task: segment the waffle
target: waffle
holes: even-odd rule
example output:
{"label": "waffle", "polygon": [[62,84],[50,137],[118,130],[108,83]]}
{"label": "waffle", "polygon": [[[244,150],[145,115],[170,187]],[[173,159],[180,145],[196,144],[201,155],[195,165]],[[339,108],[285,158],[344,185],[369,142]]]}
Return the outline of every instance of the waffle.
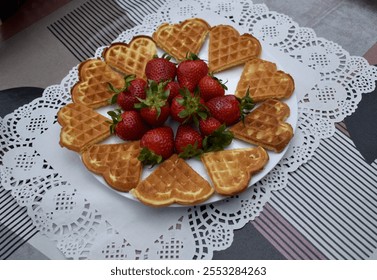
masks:
{"label": "waffle", "polygon": [[162,163],[145,179],[135,188],[131,190],[131,193],[143,203],[152,206],[166,206],[175,203],[186,205],[194,205],[202,202],[208,199],[212,195],[214,191],[210,184],[188,165],[185,161],[175,154]]}
{"label": "waffle", "polygon": [[256,58],[246,63],[245,65],[236,89],[235,95],[240,98],[244,97],[246,95],[247,89],[249,89],[249,93],[254,102],[260,102],[269,99],[280,99],[289,98],[293,93],[295,86],[293,78],[288,74],[277,69],[276,64],[271,62]]}
{"label": "waffle", "polygon": [[98,59],[90,59],[80,63],[78,70],[79,72],[79,80],[73,87],[71,91],[72,99],[75,103],[79,103],[91,108],[97,108],[108,105],[108,101],[114,93],[108,89],[108,83],[110,83],[116,88],[122,88],[125,82],[122,75],[116,72],[102,60]]}
{"label": "waffle", "polygon": [[201,19],[197,18],[191,18],[193,19],[188,19],[178,24],[171,24],[165,23],[159,26],[159,28],[154,32],[152,36],[158,46],[173,57],[178,61],[184,60],[188,52],[198,54],[210,29],[210,25],[205,21]]}
{"label": "waffle", "polygon": [[219,25],[212,27],[209,33],[209,51],[208,55],[209,61],[208,65],[210,72],[218,72],[244,63],[251,59],[258,57],[261,52],[261,47],[260,43],[256,38],[249,34],[240,35],[238,31],[231,26],[227,25]]}
{"label": "waffle", "polygon": [[84,151],[82,155],[82,160],[85,166],[91,171],[102,176],[109,185],[115,189],[122,192],[126,192],[135,187],[139,182],[142,170],[141,162],[137,159],[140,152],[140,145],[138,140],[133,142],[127,142],[119,144],[95,144]]}
{"label": "waffle", "polygon": [[135,36],[129,44],[123,43],[113,43],[107,48],[103,51],[103,57],[107,64],[113,67],[119,71],[125,74],[133,74],[137,76],[135,77],[146,79],[145,72],[145,67],[148,61],[152,59],[157,53],[157,49],[155,44],[151,37],[145,36]]}
{"label": "waffle", "polygon": [[264,102],[245,117],[244,122],[241,121],[230,128],[234,135],[234,137],[253,144],[262,146],[266,149],[277,152],[281,152],[286,147],[293,135],[293,130],[290,124],[283,121],[290,115],[290,110],[287,104],[278,100],[270,99]]}
{"label": "waffle", "polygon": [[262,170],[267,163],[269,159],[267,152],[261,147],[249,148],[225,150],[214,152],[209,152],[202,155],[201,159],[205,166],[206,170],[212,181],[216,192],[222,195],[234,195],[239,193],[246,189],[251,179],[252,175]]}
{"label": "waffle", "polygon": [[105,139],[110,136],[110,123],[106,122],[110,120],[91,109],[81,104],[75,103],[70,103],[59,110],[57,119],[62,128],[60,134],[60,145],[76,152],[82,152],[88,147]]}

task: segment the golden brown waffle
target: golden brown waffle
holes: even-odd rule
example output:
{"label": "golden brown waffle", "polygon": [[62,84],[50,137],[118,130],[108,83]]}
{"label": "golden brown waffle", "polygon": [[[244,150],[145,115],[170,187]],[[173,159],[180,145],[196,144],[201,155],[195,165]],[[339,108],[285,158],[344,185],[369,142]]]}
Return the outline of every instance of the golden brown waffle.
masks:
{"label": "golden brown waffle", "polygon": [[269,159],[267,152],[261,147],[249,148],[225,150],[214,152],[209,152],[202,155],[201,159],[205,166],[206,170],[212,181],[216,192],[222,195],[234,195],[239,193],[246,189],[251,179],[252,175],[262,170],[267,163]]}
{"label": "golden brown waffle", "polygon": [[188,19],[178,24],[171,24],[165,23],[159,26],[157,30],[153,34],[153,38],[159,47],[176,59],[178,61],[184,60],[188,52],[198,54],[210,29],[210,25],[202,19],[196,18],[191,18],[193,19]]}
{"label": "golden brown waffle", "polygon": [[145,79],[145,67],[148,61],[152,59],[154,55],[158,54],[155,42],[153,41],[151,37],[140,35],[142,36],[135,36],[129,44],[123,43],[114,43],[104,50],[103,55],[104,59],[107,64],[121,72],[125,74],[132,74],[136,75],[136,77]]}
{"label": "golden brown waffle", "polygon": [[110,120],[96,112],[92,109],[81,104],[74,103],[70,103],[60,109],[58,113],[58,121],[62,128],[60,134],[60,145],[77,152],[82,152],[88,147],[105,139],[110,136],[110,123],[106,122]]}
{"label": "golden brown waffle", "polygon": [[109,90],[108,84],[111,83],[116,88],[122,88],[125,83],[122,75],[116,72],[102,60],[98,59],[90,59],[80,63],[78,70],[79,72],[79,80],[73,87],[71,91],[72,99],[75,103],[79,103],[91,108],[97,108],[108,105],[108,100],[115,94]]}
{"label": "golden brown waffle", "polygon": [[260,102],[269,99],[280,99],[289,98],[293,93],[295,86],[293,78],[288,74],[277,69],[276,64],[258,58],[247,62],[245,65],[236,89],[235,95],[240,98],[244,97],[248,89],[250,95],[253,99],[254,102]]}
{"label": "golden brown waffle", "polygon": [[91,171],[102,176],[109,185],[115,189],[122,192],[126,192],[135,187],[139,182],[142,170],[142,166],[138,158],[140,151],[140,146],[139,141],[135,141],[131,142],[127,142],[119,144],[95,144],[84,151],[82,155],[82,160],[85,166]]}
{"label": "golden brown waffle", "polygon": [[266,149],[277,152],[281,152],[287,145],[293,136],[293,130],[290,124],[283,121],[290,115],[290,110],[287,104],[278,100],[270,99],[264,102],[245,117],[244,122],[241,121],[230,128],[234,135],[234,137],[256,145],[264,147]]}
{"label": "golden brown waffle", "polygon": [[240,35],[238,31],[231,26],[227,25],[219,25],[212,27],[209,33],[209,51],[208,55],[209,61],[209,72],[217,72],[245,63],[249,60],[258,57],[261,52],[261,47],[260,42],[256,38],[249,34]]}
{"label": "golden brown waffle", "polygon": [[186,205],[194,205],[202,202],[208,199],[212,195],[214,191],[210,184],[188,165],[185,161],[175,154],[162,163],[145,179],[135,188],[131,190],[131,193],[143,203],[152,206],[166,206],[175,203]]}

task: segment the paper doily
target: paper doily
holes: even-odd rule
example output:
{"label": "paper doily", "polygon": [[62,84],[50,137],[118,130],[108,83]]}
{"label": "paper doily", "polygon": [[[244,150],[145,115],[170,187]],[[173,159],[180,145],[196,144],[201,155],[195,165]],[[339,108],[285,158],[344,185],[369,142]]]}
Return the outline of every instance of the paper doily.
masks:
{"label": "paper doily", "polygon": [[[205,13],[214,13],[231,21],[250,32],[265,44],[319,74],[312,88],[305,92],[298,92],[299,117],[295,135],[286,154],[280,162],[265,178],[242,194],[214,204],[180,209],[151,209],[134,202],[127,203],[121,198],[111,192],[98,187],[98,183],[87,173],[77,157],[65,149],[60,149],[57,143],[59,127],[56,123],[56,113],[59,108],[70,101],[70,89],[77,80],[77,67],[73,68],[60,84],[47,87],[42,96],[1,119],[0,133],[1,184],[10,191],[19,204],[26,207],[29,215],[39,231],[53,241],[67,258],[78,259],[210,259],[214,250],[223,250],[229,247],[233,240],[233,231],[242,227],[249,221],[257,217],[274,192],[285,187],[290,174],[313,156],[322,138],[331,137],[335,130],[335,124],[354,112],[363,94],[374,90],[377,72],[364,58],[351,56],[337,44],[316,36],[313,30],[300,27],[288,16],[271,11],[264,5],[241,1],[170,0],[155,13],[146,17],[143,24],[122,33],[115,41],[127,41],[135,35],[143,34],[165,21],[173,23]],[[104,47],[100,47],[93,56],[99,57]]]}

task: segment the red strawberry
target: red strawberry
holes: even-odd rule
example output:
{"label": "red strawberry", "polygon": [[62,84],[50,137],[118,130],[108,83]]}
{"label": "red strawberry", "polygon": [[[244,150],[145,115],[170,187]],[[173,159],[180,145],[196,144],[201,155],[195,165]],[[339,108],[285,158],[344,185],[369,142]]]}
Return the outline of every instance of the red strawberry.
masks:
{"label": "red strawberry", "polygon": [[203,139],[199,132],[195,130],[195,129],[188,125],[185,124],[178,127],[175,139],[175,149],[179,156],[183,158],[190,158],[194,156],[200,155],[203,151],[201,150],[202,146],[202,143]]}
{"label": "red strawberry", "polygon": [[237,99],[234,95],[226,95],[218,97],[213,98],[206,102],[206,105],[209,110],[211,115],[222,123],[224,123],[228,126],[233,124],[242,118],[243,120],[244,115],[250,111],[254,106],[252,99],[250,97],[248,91],[246,96],[241,99]]}
{"label": "red strawberry", "polygon": [[178,95],[181,88],[178,82],[174,81],[171,81],[166,85],[165,90],[169,90],[169,92],[168,101],[170,102],[172,101],[174,97]]}
{"label": "red strawberry", "polygon": [[227,90],[227,88],[222,82],[222,81],[212,75],[205,75],[199,82],[198,87],[200,92],[200,96],[206,101],[207,101],[215,97],[221,96],[225,95],[225,90]]}
{"label": "red strawberry", "polygon": [[143,162],[143,163],[147,165],[151,164],[153,165],[159,163],[165,159],[169,158],[174,152],[174,133],[171,127],[164,126],[162,127],[154,128],[145,133],[141,139],[140,143],[142,150],[140,153],[139,160]]}
{"label": "red strawberry", "polygon": [[226,96],[217,97],[210,99],[206,104],[212,116],[217,119],[222,123],[224,123],[228,126],[233,124],[237,122],[241,117],[240,104],[237,99],[234,95],[224,95]]}
{"label": "red strawberry", "polygon": [[163,125],[170,115],[170,108],[168,103],[164,103],[166,104],[161,107],[157,107],[143,108],[140,111],[141,117],[142,115],[143,120],[153,127],[157,127]]}
{"label": "red strawberry", "polygon": [[186,60],[182,61],[177,68],[177,80],[182,88],[187,87],[192,93],[196,87],[201,79],[208,74],[208,65],[204,61],[200,59],[194,54],[188,55]]}
{"label": "red strawberry", "polygon": [[133,75],[129,75],[125,77],[125,86],[121,89],[114,89],[110,84],[110,89],[115,93],[111,99],[109,103],[113,104],[117,103],[119,107],[123,109],[124,111],[128,111],[135,110],[134,105],[139,102],[138,98],[145,99],[146,95],[145,89],[147,85],[146,81],[140,78],[137,78]]}
{"label": "red strawberry", "polygon": [[171,57],[166,54],[165,54],[160,58],[156,55],[154,58],[147,62],[145,70],[146,76],[148,80],[153,80],[158,83],[164,81],[169,80],[173,81],[175,79],[176,75],[176,65],[172,62],[170,61]]}
{"label": "red strawberry", "polygon": [[207,117],[207,109],[205,106],[205,101],[198,96],[191,93],[186,88],[183,90],[181,90],[180,94],[175,97],[171,103],[170,114],[172,118],[176,121],[180,123],[184,123],[192,121],[198,124],[199,117],[203,119]]}
{"label": "red strawberry", "polygon": [[126,141],[131,140],[139,140],[144,134],[148,129],[148,128],[143,121],[138,111],[128,111],[121,113],[122,112],[118,109],[119,110],[107,112],[112,118],[113,122],[110,128],[111,132],[116,134],[117,136]]}
{"label": "red strawberry", "polygon": [[146,93],[147,94],[146,99],[139,99],[140,103],[135,104],[135,108],[140,109],[141,116],[148,124],[155,127],[160,126],[166,121],[170,114],[170,106],[167,100],[169,92],[164,90],[166,83],[162,82],[158,84],[154,81],[150,80]]}
{"label": "red strawberry", "polygon": [[208,118],[199,120],[199,127],[200,131],[203,136],[207,136],[211,134],[221,126],[221,125],[220,121],[219,121],[213,117],[206,117]]}

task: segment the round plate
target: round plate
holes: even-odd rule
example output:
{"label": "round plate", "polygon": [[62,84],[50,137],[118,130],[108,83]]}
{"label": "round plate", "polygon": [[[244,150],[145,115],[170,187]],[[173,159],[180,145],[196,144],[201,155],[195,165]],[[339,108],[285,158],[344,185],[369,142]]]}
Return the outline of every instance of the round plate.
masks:
{"label": "round plate", "polygon": [[[262,51],[261,58],[276,63],[279,70],[283,70],[292,75],[295,81],[295,90],[291,97],[283,100],[290,108],[290,115],[286,122],[290,123],[295,131],[298,114],[298,110],[296,92],[298,88],[296,75],[301,75],[298,73],[302,73],[299,68],[292,68],[292,62],[289,57],[283,53],[278,53],[270,47],[262,45]],[[214,74],[225,83],[228,89],[225,94],[234,94],[238,82],[244,66],[242,65]],[[280,153],[278,153],[267,151],[269,155],[269,160],[263,170],[253,176],[249,184],[249,187],[256,183],[266,175],[277,165],[284,155],[288,148],[288,146]],[[190,159],[185,161],[197,172],[208,181],[212,182],[206,171],[204,166],[200,160],[196,159]],[[93,173],[94,177],[103,184],[126,198],[138,201],[132,194],[125,192],[120,192],[110,187],[105,181],[102,176]],[[254,145],[235,139],[226,149],[233,149],[249,147]],[[198,56],[205,61],[208,59],[208,36]],[[213,203],[227,198],[216,193],[206,201],[200,204]],[[145,178],[157,167],[151,168],[144,167],[141,180]],[[123,141],[114,136],[103,142],[107,144],[114,143],[120,143]],[[112,108],[106,107],[96,110],[100,113],[108,117],[107,112]],[[166,124],[171,126],[175,131],[177,127],[177,122],[168,121]],[[169,207],[188,207],[183,205],[173,204]],[[159,49],[158,52],[159,55],[163,54],[163,51]],[[292,71],[286,71],[287,68]],[[152,34],[146,34],[150,36]]]}

